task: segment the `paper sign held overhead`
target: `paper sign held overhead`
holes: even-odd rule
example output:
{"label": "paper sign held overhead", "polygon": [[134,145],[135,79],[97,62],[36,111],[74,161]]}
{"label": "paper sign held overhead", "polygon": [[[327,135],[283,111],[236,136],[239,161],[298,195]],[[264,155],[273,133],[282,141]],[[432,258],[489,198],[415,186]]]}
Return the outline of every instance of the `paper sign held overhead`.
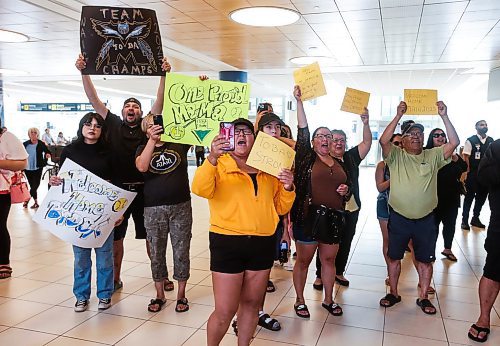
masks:
{"label": "paper sign held overhead", "polygon": [[354,89],[347,87],[343,101],[341,106],[341,110],[343,111],[362,115],[364,112],[364,108],[368,106],[370,95],[370,93]]}
{"label": "paper sign held overhead", "polygon": [[141,8],[126,8],[103,6],[83,6],[81,15],[80,28],[80,47],[87,64],[81,74],[94,75],[127,75],[160,76],[165,74],[161,68],[163,55],[160,30],[154,10]]}
{"label": "paper sign held overhead", "polygon": [[130,205],[137,194],[117,187],[93,174],[69,159],[66,159],[58,174],[64,180],[61,185],[51,187],[33,218],[33,220],[62,240],[74,245],[85,248],[96,248],[101,247],[110,235],[114,227],[115,222],[119,219]]}
{"label": "paper sign held overhead", "polygon": [[295,151],[286,144],[279,140],[261,131],[259,131],[246,163],[250,166],[277,177],[280,171],[284,168],[291,169],[295,156]]}
{"label": "paper sign held overhead", "polygon": [[295,84],[300,86],[302,95],[302,101],[310,100],[327,94],[322,75],[320,69],[319,64],[316,62],[296,70],[293,72]]}
{"label": "paper sign held overhead", "polygon": [[437,115],[438,113],[436,104],[438,100],[437,90],[423,89],[404,89],[404,100],[407,105],[407,112],[404,114],[411,115]]}
{"label": "paper sign held overhead", "polygon": [[210,146],[212,140],[219,133],[219,123],[223,121],[230,122],[238,118],[248,118],[250,89],[248,83],[242,83],[213,80],[202,81],[197,77],[193,77],[172,73],[167,73],[165,84],[165,89],[163,113],[163,119],[165,131],[161,137],[162,141],[195,145]]}

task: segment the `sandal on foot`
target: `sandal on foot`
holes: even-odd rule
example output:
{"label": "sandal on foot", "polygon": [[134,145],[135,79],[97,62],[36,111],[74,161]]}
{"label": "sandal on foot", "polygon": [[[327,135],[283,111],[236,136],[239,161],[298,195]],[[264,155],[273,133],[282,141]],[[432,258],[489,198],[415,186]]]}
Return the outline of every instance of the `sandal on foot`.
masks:
{"label": "sandal on foot", "polygon": [[297,316],[303,318],[310,318],[310,314],[307,305],[300,303],[302,304],[294,305],[294,309]]}
{"label": "sandal on foot", "polygon": [[[427,293],[428,295],[435,294],[436,292],[435,288],[434,288],[431,286],[430,285],[427,289]],[[418,287],[419,291],[420,289],[420,282],[417,287]]]}
{"label": "sandal on foot", "polygon": [[[189,310],[189,307],[187,298],[184,297],[184,298],[177,300],[176,304],[175,311],[179,313],[186,312]],[[183,306],[185,307],[180,307]]]}
{"label": "sandal on foot", "polygon": [[349,286],[349,280],[345,279],[342,279],[336,276],[335,278],[335,282],[342,286],[347,287]]}
{"label": "sandal on foot", "polygon": [[334,302],[330,303],[331,304],[322,303],[322,307],[326,309],[328,312],[334,316],[341,316],[343,313],[343,311],[340,305]]}
{"label": "sandal on foot", "polygon": [[[387,294],[387,295],[380,300],[379,304],[383,307],[391,307],[396,304],[400,302],[401,302],[401,296],[396,297],[396,296],[390,293]],[[384,303],[384,301],[387,301],[387,303]]]}
{"label": "sandal on foot", "polygon": [[[468,333],[468,337],[472,340],[478,342],[482,342],[480,343],[487,341],[488,337],[488,336],[490,333],[490,328],[482,327],[480,327],[475,324],[474,324],[469,328],[476,331],[476,336],[475,336],[469,331]],[[481,339],[479,336],[480,333],[484,333],[484,335]]]}
{"label": "sandal on foot", "polygon": [[166,300],[163,300],[158,298],[156,299],[151,299],[150,304],[148,304],[148,310],[149,312],[153,312],[155,313],[160,311],[165,303],[166,303]]}
{"label": "sandal on foot", "polygon": [[457,259],[453,253],[445,253],[444,251],[440,253],[442,254],[442,255],[446,257],[446,259],[447,259],[453,262],[457,262]]}
{"label": "sandal on foot", "polygon": [[[432,315],[436,314],[437,311],[435,307],[430,301],[429,299],[418,299],[417,297],[416,303],[422,310],[423,312],[427,314]],[[434,310],[426,310],[430,308]]]}
{"label": "sandal on foot", "polygon": [[39,206],[38,203],[34,203],[30,208],[32,209],[36,209],[40,207]]}
{"label": "sandal on foot", "polygon": [[[312,286],[316,290],[322,291],[323,289],[323,284],[320,278],[316,278],[316,279]],[[319,281],[319,283],[316,283],[316,281]]]}
{"label": "sandal on foot", "polygon": [[12,273],[12,269],[10,266],[6,265],[0,265],[0,279],[6,279],[11,277]]}
{"label": "sandal on foot", "polygon": [[174,289],[174,283],[167,278],[166,278],[164,282],[163,288],[164,286],[164,291],[168,291],[167,292],[175,290]]}
{"label": "sandal on foot", "polygon": [[281,327],[280,323],[275,319],[270,317],[270,315],[266,313],[263,314],[259,316],[258,325],[266,329],[273,331],[278,331],[282,328]]}
{"label": "sandal on foot", "polygon": [[271,293],[276,291],[276,289],[272,281],[269,280],[267,284],[266,291],[267,293]]}

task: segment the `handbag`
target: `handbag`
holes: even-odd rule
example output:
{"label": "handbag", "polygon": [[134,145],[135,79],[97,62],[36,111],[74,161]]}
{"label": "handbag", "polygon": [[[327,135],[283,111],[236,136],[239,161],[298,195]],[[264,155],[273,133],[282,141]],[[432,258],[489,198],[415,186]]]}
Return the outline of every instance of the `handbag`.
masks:
{"label": "handbag", "polygon": [[4,176],[6,175],[1,174],[4,179],[5,179],[10,186],[10,190],[11,202],[12,204],[21,203],[29,201],[31,197],[26,179],[23,172],[19,171],[20,172],[15,172],[10,181]]}
{"label": "handbag", "polygon": [[308,215],[306,219],[306,229],[309,230],[313,240],[327,244],[336,244],[340,243],[341,235],[345,227],[345,219],[344,212],[329,208],[323,205],[318,205],[310,204],[308,209]]}

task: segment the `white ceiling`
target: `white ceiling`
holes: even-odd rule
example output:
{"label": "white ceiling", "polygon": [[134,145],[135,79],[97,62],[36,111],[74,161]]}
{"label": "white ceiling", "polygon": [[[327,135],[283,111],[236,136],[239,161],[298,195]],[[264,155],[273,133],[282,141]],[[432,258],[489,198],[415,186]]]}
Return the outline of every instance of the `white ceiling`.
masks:
{"label": "white ceiling", "polygon": [[[241,69],[248,71],[253,93],[261,96],[289,94],[293,82],[291,74],[295,67],[287,60],[298,55],[324,55],[333,57],[333,65],[321,67],[326,79],[333,79],[341,84],[380,94],[397,94],[404,88],[433,88],[451,91],[477,73],[485,74],[492,68],[500,65],[500,0],[232,0],[48,0],[0,0],[0,28],[24,33],[31,38],[27,43],[0,43],[0,67],[28,71],[27,76],[1,76],[7,88],[53,92],[81,93],[81,87],[59,83],[61,81],[79,81],[79,75],[73,65],[79,51],[79,30],[80,9],[82,5],[132,6],[156,9],[161,26],[164,54],[171,58],[175,71],[193,74],[206,73],[215,79],[219,70]],[[296,9],[303,17],[295,24],[278,28],[264,28],[242,27],[226,17],[233,9],[252,5],[273,5]],[[109,78],[105,81],[97,76],[95,82],[97,86],[154,95],[157,84],[150,78]]]}

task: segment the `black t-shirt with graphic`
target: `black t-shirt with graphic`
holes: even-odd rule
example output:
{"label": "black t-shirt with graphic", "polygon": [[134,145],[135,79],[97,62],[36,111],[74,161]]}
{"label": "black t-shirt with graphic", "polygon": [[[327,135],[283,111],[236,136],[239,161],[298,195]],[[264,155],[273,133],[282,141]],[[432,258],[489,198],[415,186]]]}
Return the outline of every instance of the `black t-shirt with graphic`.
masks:
{"label": "black t-shirt with graphic", "polygon": [[[143,173],[145,185],[144,186],[144,206],[148,207],[164,205],[173,205],[185,202],[190,200],[190,192],[188,174],[187,168],[188,168],[187,154],[191,146],[182,144],[172,143],[164,143],[163,145],[155,148],[147,172]],[[141,154],[146,146],[142,145],[137,148],[136,158]]]}

